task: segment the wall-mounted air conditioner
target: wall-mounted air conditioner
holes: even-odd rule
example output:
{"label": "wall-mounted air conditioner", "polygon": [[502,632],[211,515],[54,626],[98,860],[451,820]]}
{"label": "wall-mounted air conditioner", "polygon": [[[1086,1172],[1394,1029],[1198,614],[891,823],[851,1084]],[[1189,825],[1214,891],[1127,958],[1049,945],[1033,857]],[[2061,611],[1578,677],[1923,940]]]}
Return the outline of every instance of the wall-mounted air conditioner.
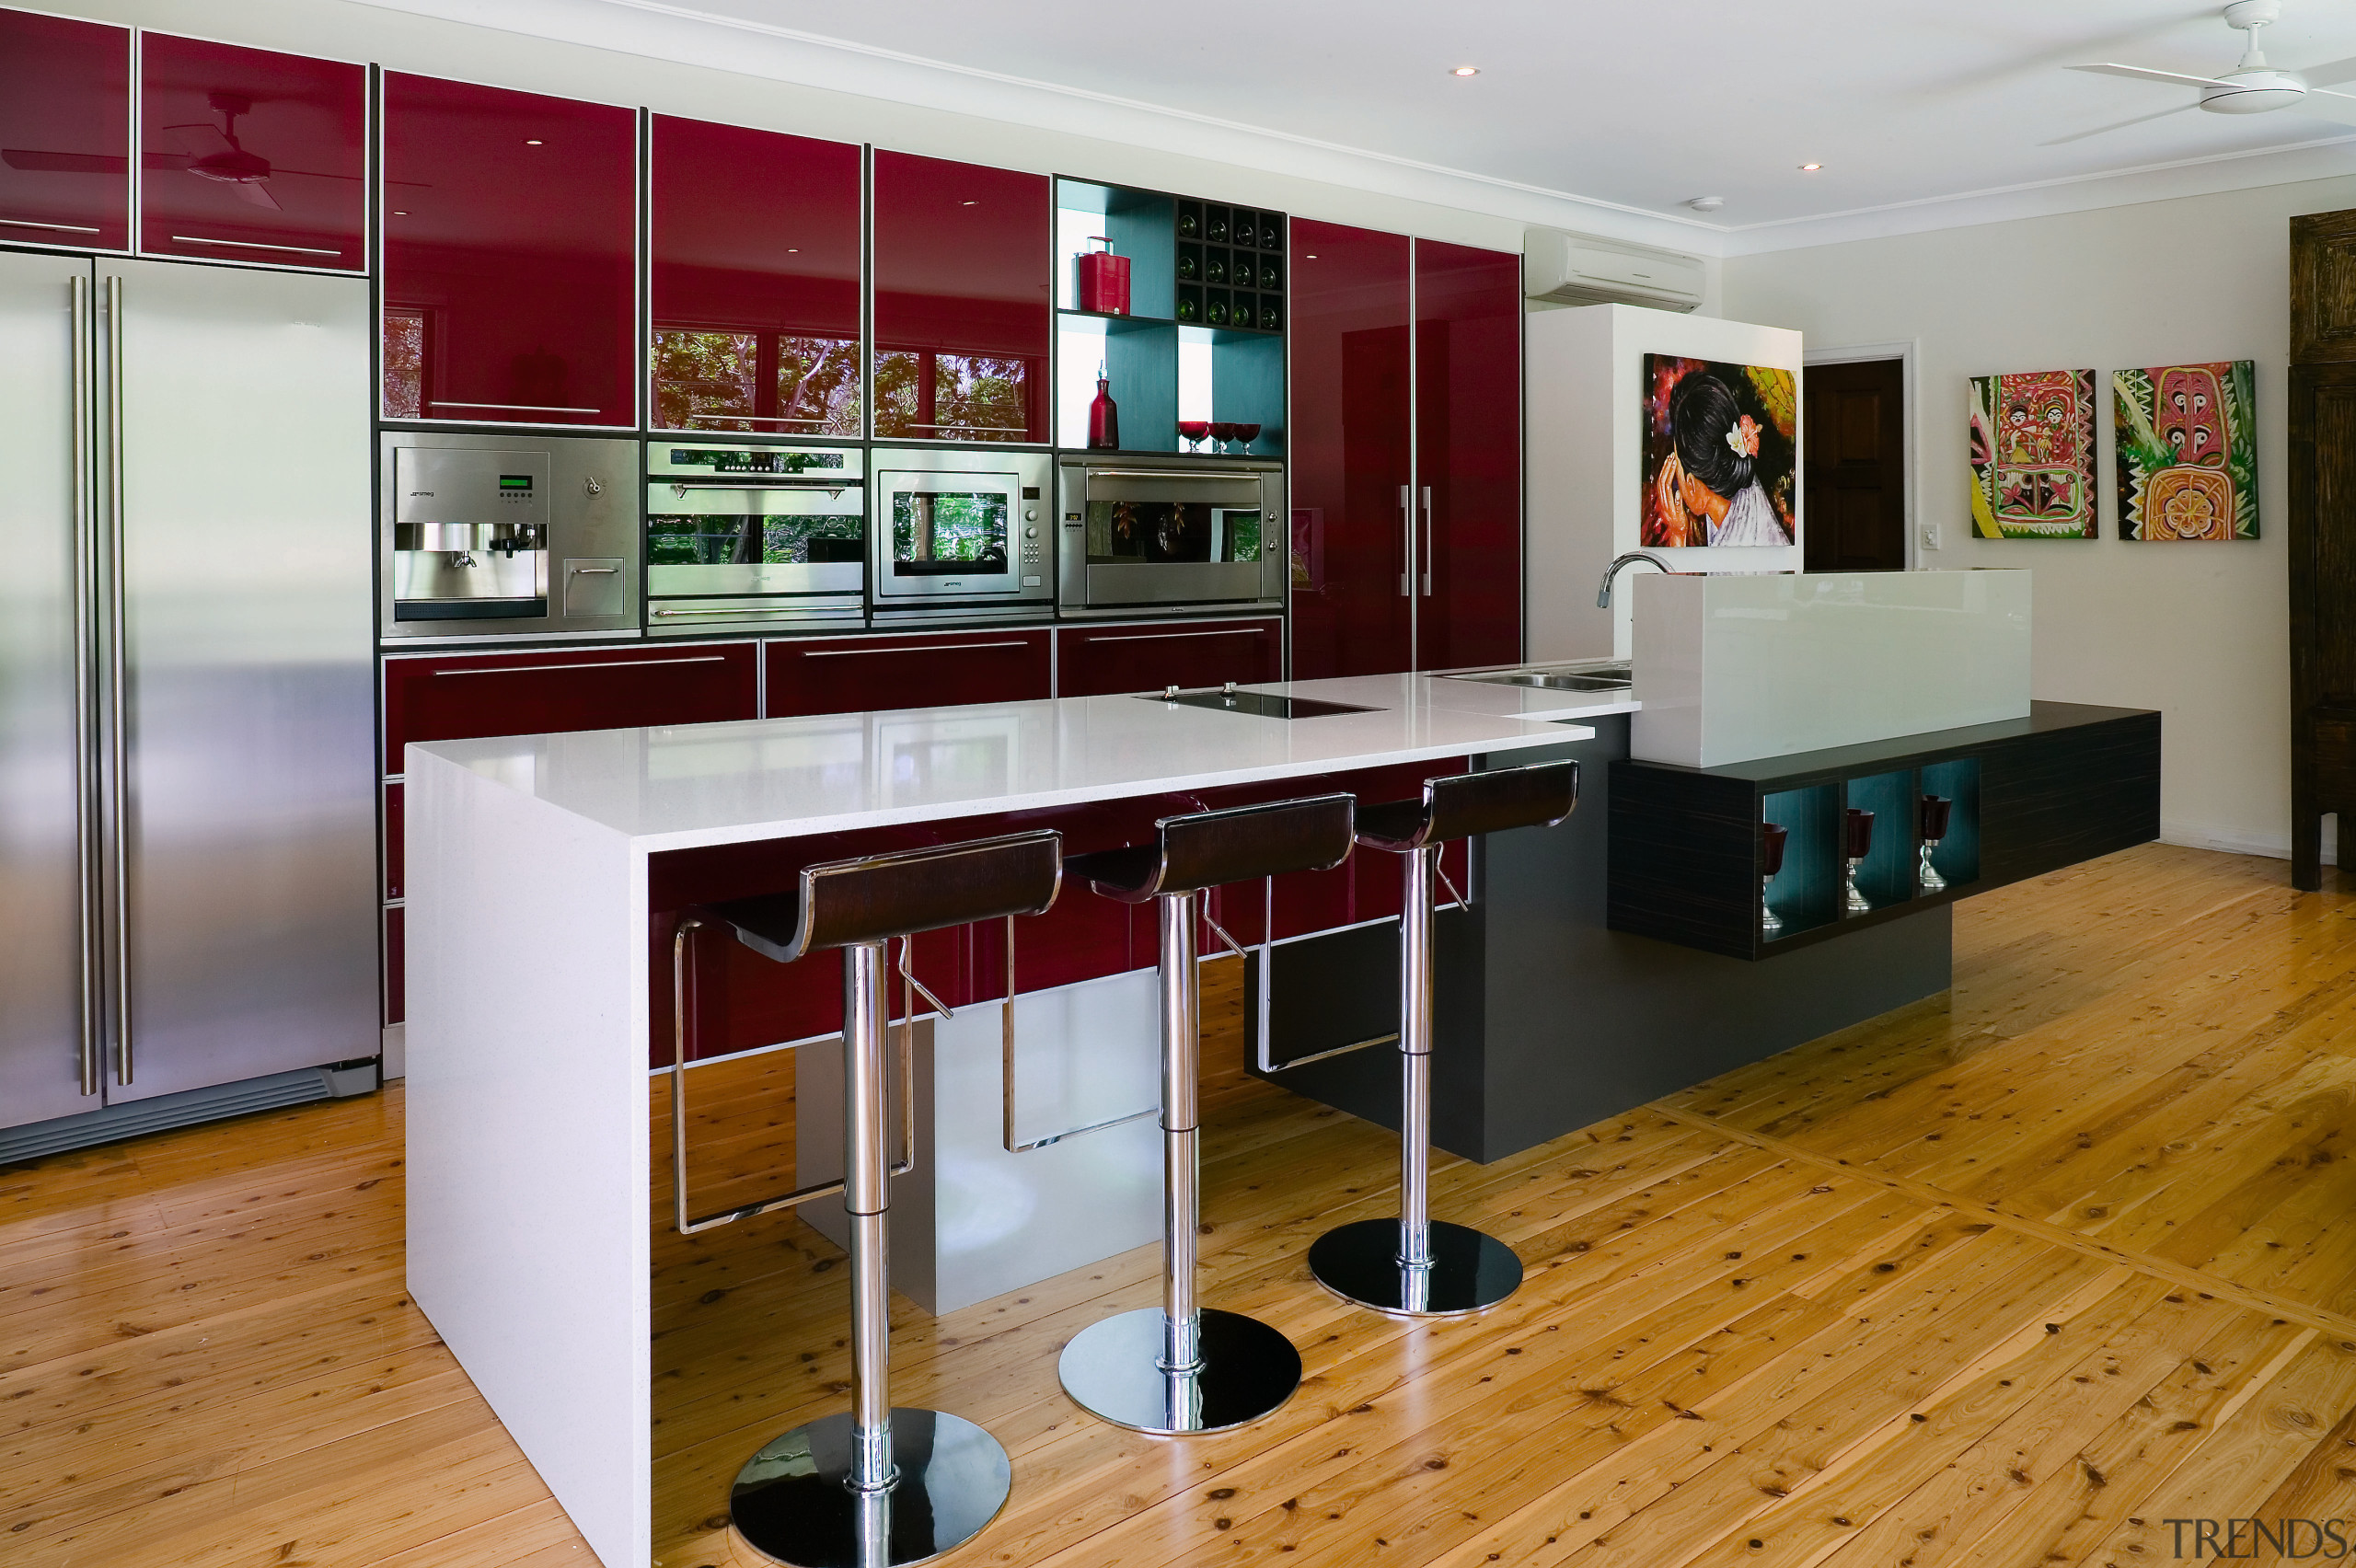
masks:
{"label": "wall-mounted air conditioner", "polygon": [[1704,267],[1701,258],[1619,245],[1553,230],[1531,228],[1525,233],[1524,269],[1525,294],[1530,298],[1572,305],[1626,304],[1689,313],[1703,304]]}

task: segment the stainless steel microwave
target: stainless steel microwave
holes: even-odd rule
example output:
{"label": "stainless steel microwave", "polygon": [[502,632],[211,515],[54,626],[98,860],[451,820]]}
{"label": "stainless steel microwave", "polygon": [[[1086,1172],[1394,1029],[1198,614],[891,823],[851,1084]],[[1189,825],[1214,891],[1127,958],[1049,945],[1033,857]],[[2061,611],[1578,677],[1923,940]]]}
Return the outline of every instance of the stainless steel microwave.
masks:
{"label": "stainless steel microwave", "polygon": [[759,444],[744,441],[659,438],[647,442],[645,526],[648,631],[666,635],[863,620],[867,556],[864,451],[856,446]]}
{"label": "stainless steel microwave", "polygon": [[1176,457],[1091,459],[1073,454],[1060,464],[1057,513],[1059,605],[1066,615],[1133,613],[1149,608],[1275,609],[1283,604],[1287,566],[1283,469],[1280,463]]}
{"label": "stainless steel microwave", "polygon": [[870,535],[871,598],[878,623],[976,616],[1051,616],[1054,605],[1050,481],[1051,459],[1045,452],[877,447],[870,451],[875,521]]}

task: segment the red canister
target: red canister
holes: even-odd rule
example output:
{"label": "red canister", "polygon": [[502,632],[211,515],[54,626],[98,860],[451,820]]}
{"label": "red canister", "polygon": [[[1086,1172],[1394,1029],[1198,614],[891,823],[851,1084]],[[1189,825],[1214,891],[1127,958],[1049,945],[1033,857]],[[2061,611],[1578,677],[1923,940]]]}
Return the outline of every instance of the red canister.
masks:
{"label": "red canister", "polygon": [[1090,236],[1089,245],[1103,247],[1100,251],[1092,249],[1078,257],[1078,297],[1081,310],[1124,316],[1130,314],[1130,259],[1113,253],[1109,236]]}

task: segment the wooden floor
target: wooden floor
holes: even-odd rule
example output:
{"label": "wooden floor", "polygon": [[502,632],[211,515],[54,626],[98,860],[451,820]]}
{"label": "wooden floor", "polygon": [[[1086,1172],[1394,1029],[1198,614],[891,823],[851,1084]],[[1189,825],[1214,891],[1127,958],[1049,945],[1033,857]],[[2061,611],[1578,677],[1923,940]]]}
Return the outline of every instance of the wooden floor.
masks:
{"label": "wooden floor", "polygon": [[[1347,1309],[1309,1282],[1301,1255],[1324,1228],[1391,1210],[1394,1151],[1387,1134],[1222,1069],[1206,1088],[1206,1298],[1270,1318],[1302,1347],[1309,1380],[1276,1418],[1221,1437],[1155,1442],[1081,1415],[1057,1390],[1056,1352],[1082,1325],[1155,1298],[1153,1248],[935,1320],[898,1304],[895,1395],[980,1420],[1012,1451],[1017,1486],[1008,1514],[952,1564],[1530,1564],[2142,1565],[2176,1560],[2168,1519],[2356,1516],[2356,897],[2291,894],[2284,864],[2154,847],[1958,905],[1955,993],[1489,1167],[1440,1162],[1435,1211],[1501,1234],[1529,1265],[1523,1291],[1484,1317],[1416,1327]],[[590,1555],[403,1292],[398,1091],[0,1170],[0,1561],[17,1568],[72,1563],[541,1568]],[[844,1399],[844,1277],[836,1251],[790,1215],[683,1240],[656,1232],[656,1561],[668,1568],[735,1564],[722,1516],[729,1476],[767,1435]],[[699,1134],[713,1205],[790,1150],[790,1057],[748,1062]]]}

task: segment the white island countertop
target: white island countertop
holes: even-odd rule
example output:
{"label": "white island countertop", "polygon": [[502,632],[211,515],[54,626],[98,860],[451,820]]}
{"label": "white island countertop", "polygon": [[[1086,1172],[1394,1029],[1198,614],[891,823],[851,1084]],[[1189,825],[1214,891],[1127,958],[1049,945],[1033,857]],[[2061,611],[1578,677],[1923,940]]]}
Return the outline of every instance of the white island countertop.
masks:
{"label": "white island countertop", "polygon": [[622,835],[644,853],[969,815],[1022,811],[1564,744],[1591,738],[1593,730],[1566,721],[1635,709],[1625,693],[1560,693],[1407,674],[1272,684],[1239,688],[1360,705],[1369,710],[1288,720],[1175,705],[1136,696],[1097,697],[433,743],[410,747]]}

